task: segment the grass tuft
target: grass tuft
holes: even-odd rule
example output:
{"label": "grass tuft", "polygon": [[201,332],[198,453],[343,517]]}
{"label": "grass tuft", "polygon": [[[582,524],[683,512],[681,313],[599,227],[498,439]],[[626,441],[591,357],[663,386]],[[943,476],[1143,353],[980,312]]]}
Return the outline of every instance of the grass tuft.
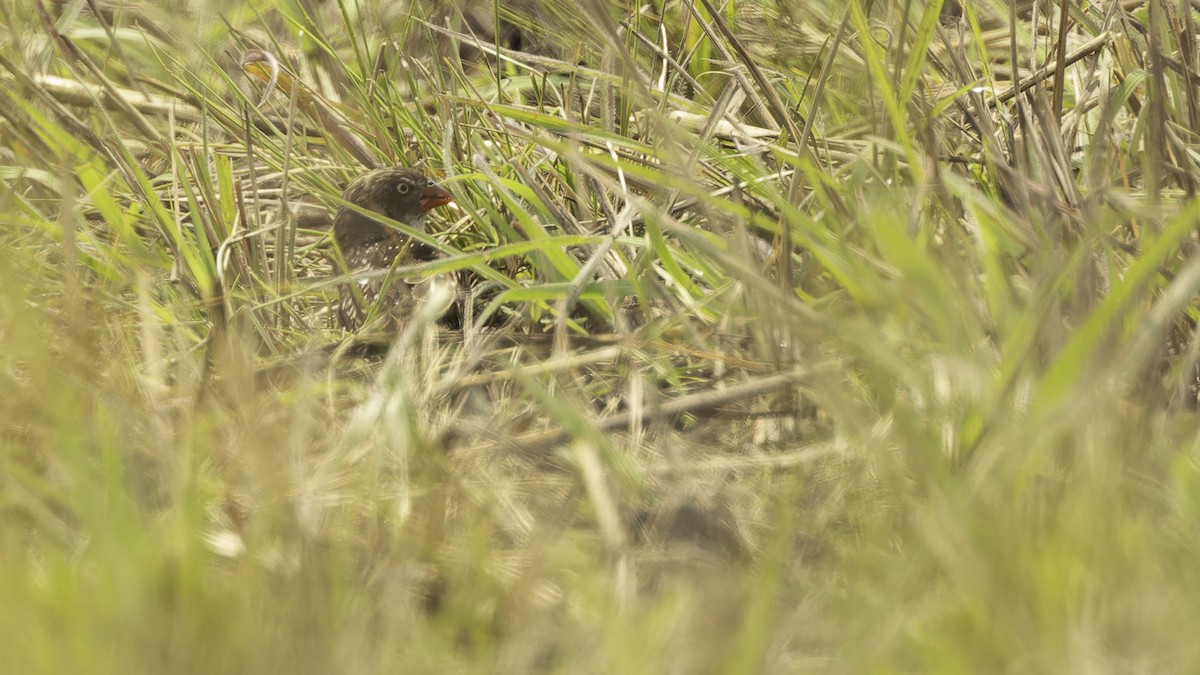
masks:
{"label": "grass tuft", "polygon": [[[399,3],[194,0],[176,8],[140,2],[0,2],[0,544],[0,672],[1065,672],[1193,672],[1200,668],[1196,525],[1200,512],[1197,308],[1197,24],[1193,8],[1148,0],[1101,3],[955,2],[479,2]],[[346,275],[328,234],[344,185],[367,169],[399,163],[420,168],[456,196],[417,237],[441,256],[397,265],[395,280],[453,274],[467,289],[449,320],[432,300],[395,334],[344,335],[329,317]]]}

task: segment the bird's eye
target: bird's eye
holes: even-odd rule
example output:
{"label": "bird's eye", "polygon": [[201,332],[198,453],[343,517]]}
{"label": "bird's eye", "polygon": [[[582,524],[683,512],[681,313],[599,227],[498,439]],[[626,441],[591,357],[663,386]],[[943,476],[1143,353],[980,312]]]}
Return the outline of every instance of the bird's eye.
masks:
{"label": "bird's eye", "polygon": [[397,190],[399,194],[406,194],[410,191],[411,185],[407,182],[401,182],[397,184]]}

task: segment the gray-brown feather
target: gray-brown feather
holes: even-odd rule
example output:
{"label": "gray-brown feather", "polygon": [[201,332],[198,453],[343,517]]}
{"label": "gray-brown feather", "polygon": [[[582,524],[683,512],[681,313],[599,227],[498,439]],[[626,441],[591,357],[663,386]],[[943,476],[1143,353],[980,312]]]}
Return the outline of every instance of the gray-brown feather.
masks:
{"label": "gray-brown feather", "polygon": [[[379,307],[378,316],[390,325],[395,326],[411,315],[415,304],[413,286],[402,279],[384,273],[405,261],[428,258],[431,253],[426,248],[380,220],[347,206],[339,209],[334,221],[333,234],[352,279],[341,286],[336,315],[341,327],[353,331],[361,328],[375,306]],[[344,200],[366,211],[377,213],[423,231],[425,214],[420,202],[421,192],[433,183],[418,172],[402,167],[391,167],[370,172],[354,180],[343,193]],[[402,194],[397,188],[404,182],[409,186]]]}

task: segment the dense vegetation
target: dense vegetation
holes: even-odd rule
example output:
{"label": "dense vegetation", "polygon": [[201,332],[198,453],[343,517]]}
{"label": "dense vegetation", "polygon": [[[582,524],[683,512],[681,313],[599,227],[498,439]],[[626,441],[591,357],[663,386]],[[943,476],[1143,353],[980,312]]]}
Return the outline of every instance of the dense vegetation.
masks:
{"label": "dense vegetation", "polygon": [[[0,621],[0,673],[543,672],[1197,672],[1200,660],[1200,421],[1196,409],[1200,154],[1200,18],[1185,1],[1019,2],[708,0],[390,3],[343,0],[227,1],[0,0]],[[352,177],[392,162],[416,166],[454,193],[458,207],[434,215],[429,240],[444,256],[394,272],[408,279],[453,272],[471,291],[450,315],[420,311],[398,335],[347,335],[332,327],[328,307],[347,277],[330,263],[329,214]]]}

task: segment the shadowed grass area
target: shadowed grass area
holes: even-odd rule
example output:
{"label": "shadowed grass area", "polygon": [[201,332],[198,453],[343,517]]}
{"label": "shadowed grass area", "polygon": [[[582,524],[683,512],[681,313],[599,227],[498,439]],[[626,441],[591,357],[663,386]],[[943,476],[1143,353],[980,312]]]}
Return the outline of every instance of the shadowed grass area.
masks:
{"label": "shadowed grass area", "polygon": [[[430,3],[195,1],[175,10],[144,3],[0,1],[0,667],[0,672],[681,672],[1194,672],[1200,664],[1200,567],[1196,317],[1198,204],[1196,14],[1178,3],[782,3],[759,1]],[[442,256],[395,269],[398,280],[453,272],[467,290],[451,318],[420,311],[396,334],[348,335],[332,327],[329,308],[344,283],[327,230],[345,184],[369,168],[397,163],[417,167],[456,195],[456,207],[437,212],[423,241]]]}

